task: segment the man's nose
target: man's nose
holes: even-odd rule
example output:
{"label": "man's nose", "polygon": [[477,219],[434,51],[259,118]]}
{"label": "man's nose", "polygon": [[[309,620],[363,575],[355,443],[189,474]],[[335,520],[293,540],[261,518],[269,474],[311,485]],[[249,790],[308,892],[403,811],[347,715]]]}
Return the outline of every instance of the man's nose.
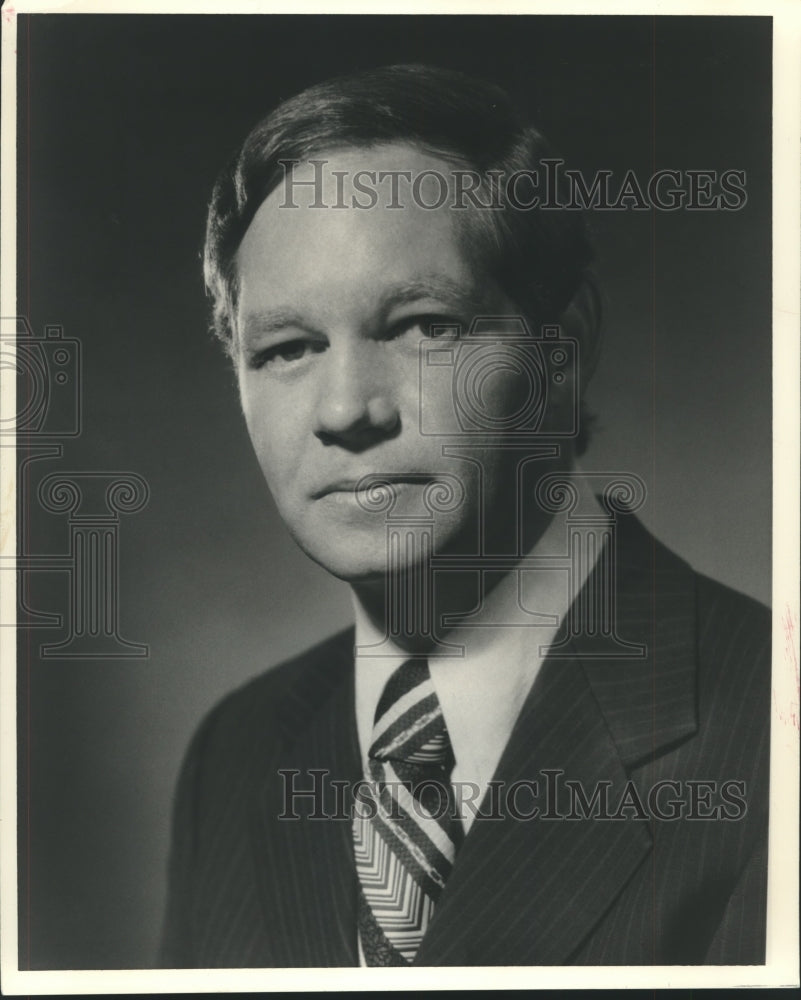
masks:
{"label": "man's nose", "polygon": [[396,434],[400,426],[400,417],[393,378],[382,343],[358,339],[341,348],[332,348],[329,352],[319,385],[314,431],[317,437],[326,444],[337,443],[352,450],[361,450],[381,439]]}

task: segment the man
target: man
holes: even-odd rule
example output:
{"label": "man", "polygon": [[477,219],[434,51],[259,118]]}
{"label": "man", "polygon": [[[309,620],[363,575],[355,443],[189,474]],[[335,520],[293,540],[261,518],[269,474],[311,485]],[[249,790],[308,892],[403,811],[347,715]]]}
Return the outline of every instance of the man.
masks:
{"label": "man", "polygon": [[353,592],[355,627],[263,675],[230,696],[207,717],[190,746],[177,793],[163,964],[183,967],[264,966],[753,963],[764,961],[769,633],[766,609],[695,572],[651,537],[630,514],[645,498],[637,476],[582,477],[574,466],[587,432],[580,399],[597,357],[599,312],[589,248],[579,213],[542,208],[549,149],[498,88],[440,69],[399,65],[319,85],[286,102],[256,126],[216,185],[209,213],[205,265],[217,329],[234,362],[247,429],[278,509],[299,546]]}

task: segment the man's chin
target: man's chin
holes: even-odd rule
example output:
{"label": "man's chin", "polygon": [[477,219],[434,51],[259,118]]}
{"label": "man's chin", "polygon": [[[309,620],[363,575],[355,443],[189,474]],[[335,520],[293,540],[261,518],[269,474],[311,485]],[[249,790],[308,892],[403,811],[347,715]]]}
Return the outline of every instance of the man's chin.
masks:
{"label": "man's chin", "polygon": [[[386,540],[382,539],[383,544],[369,545],[362,548],[355,544],[348,545],[344,541],[337,545],[329,545],[310,544],[296,537],[296,542],[306,555],[333,576],[357,588],[366,587],[371,589],[384,586],[388,576],[388,555],[386,549]],[[422,570],[423,563],[421,559],[414,559],[393,564],[393,573],[403,575],[411,570]]]}
{"label": "man's chin", "polygon": [[322,523],[317,519],[304,523],[288,523],[289,530],[296,543],[307,556],[332,575],[352,585],[384,584],[390,572],[401,577],[421,570],[427,560],[438,554],[474,554],[476,541],[458,530],[461,525],[442,518],[436,525],[432,538],[430,530],[419,533],[411,527],[388,534],[385,518],[373,516],[352,525],[333,518]]}
{"label": "man's chin", "polygon": [[337,528],[333,527],[327,537],[309,539],[292,531],[293,539],[305,555],[335,577],[349,583],[382,581],[386,578],[387,566],[386,542],[384,538],[373,540],[373,544],[359,544],[359,540],[343,537],[341,531],[338,538]]}

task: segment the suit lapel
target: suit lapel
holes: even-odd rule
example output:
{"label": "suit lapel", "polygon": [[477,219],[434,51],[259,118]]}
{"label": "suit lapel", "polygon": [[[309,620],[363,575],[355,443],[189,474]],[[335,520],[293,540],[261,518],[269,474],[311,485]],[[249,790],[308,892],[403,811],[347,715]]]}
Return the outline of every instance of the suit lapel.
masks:
{"label": "suit lapel", "polygon": [[[565,781],[577,782],[588,797],[598,788],[606,788],[611,815],[619,808],[633,763],[663,752],[695,731],[694,594],[690,569],[651,538],[632,518],[622,518],[618,572],[618,635],[648,646],[645,660],[583,660],[578,657],[547,658],[524,705],[494,778],[507,793],[519,781],[538,781],[537,802],[522,787],[517,798],[519,810],[526,815],[538,804],[541,813],[534,819],[515,818],[501,794],[499,819],[476,819],[464,843],[429,930],[415,959],[416,965],[555,965],[568,963],[651,851],[652,841],[648,823],[628,808],[620,819],[578,818],[547,818],[548,801],[552,817],[566,817],[573,806]],[[557,796],[545,797],[547,781]],[[545,769],[561,773],[544,777]],[[486,798],[481,811],[490,813]]]}
{"label": "suit lapel", "polygon": [[[349,789],[362,777],[354,714],[353,634],[351,630],[307,681],[306,687],[317,690],[318,702],[313,712],[301,721],[290,715],[286,721],[290,734],[283,749],[266,766],[253,826],[253,852],[269,937],[270,965],[293,967],[358,965],[356,937],[356,883],[351,840],[350,801],[333,783],[344,782]],[[287,789],[312,789],[316,774],[320,797],[298,796],[288,802]],[[281,775],[281,770],[297,773]]]}
{"label": "suit lapel", "polygon": [[634,637],[648,648],[645,659],[624,659],[618,661],[584,660],[584,670],[624,763],[629,768],[648,758],[653,758],[693,734],[697,730],[696,677],[696,596],[695,575],[689,566],[650,535],[633,516],[620,518],[618,556],[618,611],[619,633],[623,639]]}

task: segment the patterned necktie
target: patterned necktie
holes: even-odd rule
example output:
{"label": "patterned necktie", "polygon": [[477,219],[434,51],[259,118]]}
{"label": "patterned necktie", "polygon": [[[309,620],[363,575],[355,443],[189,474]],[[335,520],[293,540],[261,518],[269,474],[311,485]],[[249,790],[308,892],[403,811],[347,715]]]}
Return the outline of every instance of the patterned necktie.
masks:
{"label": "patterned necktie", "polygon": [[367,965],[406,965],[413,960],[429,924],[464,834],[460,820],[454,816],[454,796],[449,782],[454,760],[448,734],[426,661],[406,661],[389,678],[376,711],[366,779],[356,803],[353,828],[355,861],[360,884],[359,932]]}

